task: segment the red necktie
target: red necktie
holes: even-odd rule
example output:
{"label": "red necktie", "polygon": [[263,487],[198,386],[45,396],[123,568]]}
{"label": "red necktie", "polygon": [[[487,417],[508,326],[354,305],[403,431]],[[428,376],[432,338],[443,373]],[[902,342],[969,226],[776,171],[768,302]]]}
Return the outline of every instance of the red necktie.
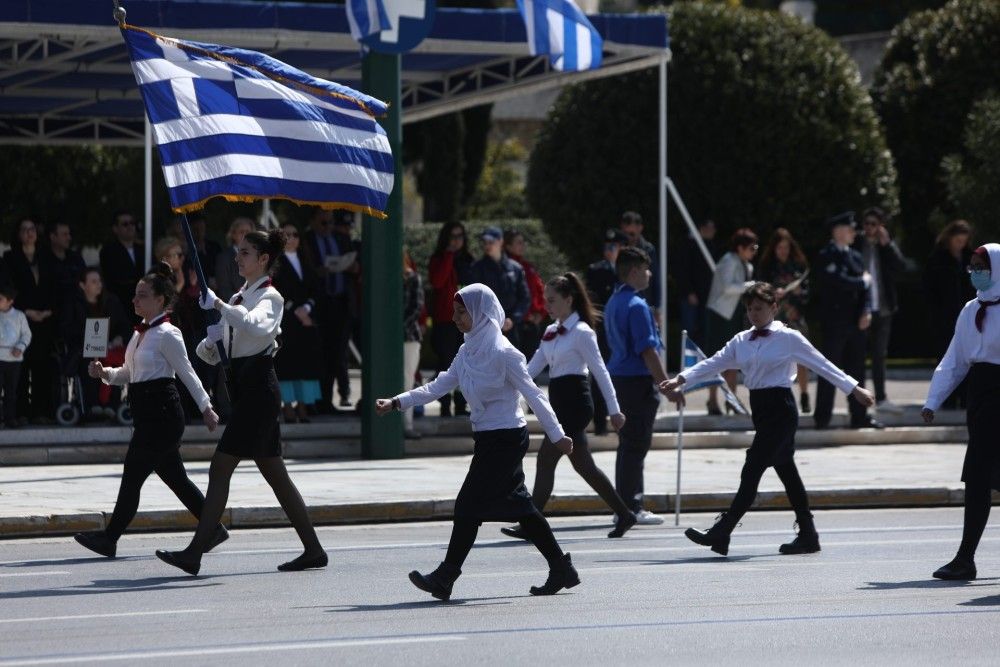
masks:
{"label": "red necktie", "polygon": [[982,333],[982,328],[986,313],[987,308],[1000,303],[1000,298],[993,301],[978,301],[979,305],[979,308],[975,316],[975,324],[978,331]]}
{"label": "red necktie", "polygon": [[751,332],[749,340],[752,341],[756,340],[759,337],[768,337],[772,332],[768,329],[755,329]]}
{"label": "red necktie", "polygon": [[150,329],[158,326],[163,323],[170,323],[169,313],[157,319],[150,323],[141,322],[134,327],[135,331],[141,334],[144,333]]}
{"label": "red necktie", "polygon": [[543,336],[542,340],[547,342],[555,339],[559,335],[566,333],[567,329],[563,325],[559,325],[557,329],[553,331],[546,332]]}
{"label": "red necktie", "polygon": [[[243,291],[237,293],[231,305],[241,305],[243,301]],[[272,282],[270,278],[268,278],[256,288],[257,290],[264,289],[271,286]]]}

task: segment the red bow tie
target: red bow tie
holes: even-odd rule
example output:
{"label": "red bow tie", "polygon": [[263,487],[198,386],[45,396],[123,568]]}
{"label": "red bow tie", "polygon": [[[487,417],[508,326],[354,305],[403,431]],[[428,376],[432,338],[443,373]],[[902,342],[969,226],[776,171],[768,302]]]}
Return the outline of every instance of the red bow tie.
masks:
{"label": "red bow tie", "polygon": [[1000,299],[992,301],[978,301],[979,307],[975,316],[975,325],[978,331],[982,333],[982,328],[986,313],[987,308],[1000,303]]}
{"label": "red bow tie", "polygon": [[768,329],[755,329],[751,332],[749,340],[752,341],[756,340],[759,337],[768,337],[772,332]]}
{"label": "red bow tie", "polygon": [[135,331],[141,334],[144,333],[150,329],[158,326],[163,323],[168,323],[171,321],[169,315],[165,315],[162,317],[157,319],[150,323],[141,322],[134,327]]}
{"label": "red bow tie", "polygon": [[558,335],[562,335],[566,333],[567,329],[563,325],[559,325],[555,331],[546,332],[543,336],[542,341],[550,341],[555,339]]}
{"label": "red bow tie", "polygon": [[[241,305],[243,301],[243,296],[244,292],[238,292],[233,301],[232,305]],[[270,278],[268,278],[255,289],[256,290],[264,289],[271,286],[272,282]]]}

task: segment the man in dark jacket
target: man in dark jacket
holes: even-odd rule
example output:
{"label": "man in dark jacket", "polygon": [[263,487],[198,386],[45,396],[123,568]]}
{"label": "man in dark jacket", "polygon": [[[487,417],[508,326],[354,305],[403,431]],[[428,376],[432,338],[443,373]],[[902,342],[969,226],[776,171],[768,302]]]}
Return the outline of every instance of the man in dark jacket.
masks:
{"label": "man in dark jacket", "polygon": [[[701,348],[705,347],[706,306],[714,272],[714,268],[708,264],[695,238],[689,235],[685,240],[676,263],[677,268],[675,276],[677,281],[682,329],[687,330],[689,338]],[[715,243],[716,226],[713,220],[705,219],[697,225],[698,233],[713,260],[717,261],[721,255]]]}
{"label": "man in dark jacket", "polygon": [[517,328],[513,326],[515,322],[521,321],[530,306],[530,294],[523,268],[516,262],[504,255],[502,246],[503,232],[497,227],[487,227],[480,236],[484,255],[470,266],[471,281],[485,284],[495,293],[505,313],[503,331],[517,348]]}
{"label": "man in dark jacket", "polygon": [[136,285],[144,272],[144,247],[137,240],[137,224],[134,216],[126,211],[118,211],[113,216],[112,232],[115,238],[104,244],[100,251],[99,260],[103,280],[108,291],[114,295],[121,304],[131,304]]}
{"label": "man in dark jacket", "polygon": [[627,245],[644,251],[651,260],[650,269],[652,276],[649,286],[641,294],[653,310],[655,319],[659,322],[660,294],[660,274],[659,265],[660,259],[655,246],[643,237],[644,226],[642,216],[634,211],[627,211],[622,214],[619,224],[620,229],[628,239]]}
{"label": "man in dark jacket", "polygon": [[[605,234],[603,246],[603,259],[590,265],[585,276],[585,281],[592,303],[602,311],[613,293],[618,282],[615,266],[620,249],[627,245],[628,240],[624,233],[617,229],[608,229]],[[590,376],[591,392],[594,404],[594,423],[595,435],[607,435],[607,405],[593,375]],[[604,326],[595,327],[599,348],[605,363],[610,359],[611,351],[607,341]]]}

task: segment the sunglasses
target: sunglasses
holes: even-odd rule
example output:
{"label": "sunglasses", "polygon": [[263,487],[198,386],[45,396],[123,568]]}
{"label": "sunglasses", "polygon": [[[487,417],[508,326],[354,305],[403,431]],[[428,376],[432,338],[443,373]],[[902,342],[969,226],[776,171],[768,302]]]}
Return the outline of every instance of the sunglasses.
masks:
{"label": "sunglasses", "polygon": [[299,236],[298,232],[288,232],[284,235],[289,238],[298,238]]}

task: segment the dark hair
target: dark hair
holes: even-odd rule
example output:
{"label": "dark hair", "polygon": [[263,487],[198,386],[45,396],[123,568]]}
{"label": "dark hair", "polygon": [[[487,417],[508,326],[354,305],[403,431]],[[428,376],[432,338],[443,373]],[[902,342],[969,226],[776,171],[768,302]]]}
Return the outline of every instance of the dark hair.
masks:
{"label": "dark hair", "polygon": [[786,228],[780,227],[773,232],[763,253],[759,262],[759,269],[762,275],[767,275],[775,259],[775,252],[777,245],[783,241],[788,241],[789,245],[789,258],[794,262],[804,268],[808,268],[808,261],[800,246],[789,231]]}
{"label": "dark hair", "polygon": [[88,275],[92,273],[97,273],[103,280],[103,276],[99,268],[95,266],[91,266],[83,268],[78,274],[78,283],[84,283]]}
{"label": "dark hair", "polygon": [[3,285],[0,285],[0,295],[12,301],[16,300],[17,293],[17,289],[11,284],[7,284]]}
{"label": "dark hair", "polygon": [[69,223],[63,220],[56,220],[48,224],[46,230],[47,235],[51,236],[54,234],[56,234],[59,228],[64,226],[72,232],[72,228]]}
{"label": "dark hair", "polygon": [[118,219],[123,216],[129,216],[135,219],[135,215],[131,211],[127,209],[118,209],[113,212],[112,217],[112,224],[113,226],[118,224]]}
{"label": "dark hair", "polygon": [[[963,235],[971,236],[973,232],[972,226],[965,220],[959,219],[951,222],[942,229],[935,241],[935,245],[943,249],[954,236]],[[966,245],[968,248],[968,241]]]}
{"label": "dark hair", "polygon": [[177,295],[176,286],[176,278],[172,269],[166,262],[158,262],[146,273],[140,281],[149,285],[155,295],[164,298],[164,310],[170,309]]}
{"label": "dark hair", "polygon": [[633,269],[644,265],[647,267],[651,266],[650,256],[640,248],[630,247],[625,247],[620,250],[616,263],[616,272],[619,281],[624,282]]}
{"label": "dark hair", "polygon": [[548,280],[547,286],[551,288],[564,298],[569,297],[573,300],[573,310],[579,314],[581,320],[587,323],[593,329],[600,319],[600,314],[595,308],[590,299],[586,289],[578,276],[572,271]]}
{"label": "dark hair", "polygon": [[269,258],[266,268],[266,272],[271,272],[275,266],[276,263],[283,253],[286,239],[283,231],[280,229],[273,229],[268,232],[259,231],[255,230],[247,233],[244,240],[255,248],[259,255],[268,254]]}
{"label": "dark hair", "polygon": [[459,222],[449,222],[442,225],[439,231],[433,256],[441,256],[447,250],[450,243],[451,235],[455,229],[460,229],[465,237],[465,243],[459,253],[465,256],[470,262],[473,258],[468,249],[468,234],[466,228]]}
{"label": "dark hair", "polygon": [[643,225],[643,221],[642,217],[639,213],[632,211],[626,211],[621,215],[620,222],[620,226],[631,224]]}
{"label": "dark hair", "polygon": [[511,244],[518,237],[524,237],[524,235],[521,231],[516,228],[509,228],[503,232],[503,242],[504,246]]}
{"label": "dark hair", "polygon": [[735,251],[742,247],[748,246],[758,242],[758,237],[751,229],[743,227],[736,230],[733,234],[730,240],[730,250]]}
{"label": "dark hair", "polygon": [[866,208],[861,217],[862,221],[869,217],[874,217],[878,219],[880,223],[884,225],[889,221],[889,217],[885,210],[877,206]]}
{"label": "dark hair", "polygon": [[766,282],[758,281],[745,290],[741,297],[741,303],[748,308],[753,300],[758,300],[774,306],[777,302],[777,298],[775,288],[772,284]]}
{"label": "dark hair", "polygon": [[11,230],[10,241],[11,247],[20,250],[22,247],[20,240],[20,228],[23,223],[30,222],[34,225],[37,236],[39,229],[39,224],[36,222],[37,218],[33,216],[21,216],[23,217],[16,218]]}

